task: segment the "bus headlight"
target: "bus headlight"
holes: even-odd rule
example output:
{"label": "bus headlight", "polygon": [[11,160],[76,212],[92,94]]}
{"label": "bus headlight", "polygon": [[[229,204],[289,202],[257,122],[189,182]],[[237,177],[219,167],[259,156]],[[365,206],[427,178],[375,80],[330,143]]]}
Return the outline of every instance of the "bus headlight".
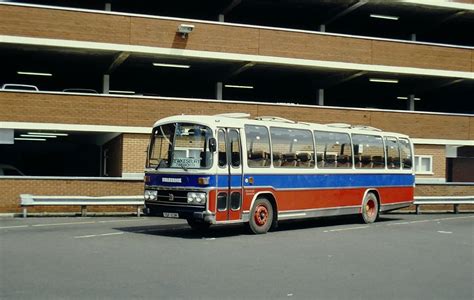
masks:
{"label": "bus headlight", "polygon": [[156,200],[157,198],[157,191],[155,190],[145,190],[144,195],[145,200]]}
{"label": "bus headlight", "polygon": [[204,204],[206,201],[206,193],[202,193],[190,192],[187,195],[187,202],[189,203],[200,204]]}

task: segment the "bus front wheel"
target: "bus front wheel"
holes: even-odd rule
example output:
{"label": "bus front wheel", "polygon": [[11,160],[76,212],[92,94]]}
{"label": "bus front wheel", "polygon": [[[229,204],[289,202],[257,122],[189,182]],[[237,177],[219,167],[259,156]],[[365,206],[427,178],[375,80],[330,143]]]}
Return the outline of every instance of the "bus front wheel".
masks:
{"label": "bus front wheel", "polygon": [[378,217],[379,213],[379,206],[377,196],[373,193],[369,192],[365,197],[362,204],[362,212],[361,217],[362,215],[362,221],[367,224],[375,222]]}
{"label": "bus front wheel", "polygon": [[269,200],[265,198],[256,199],[251,211],[248,226],[252,233],[259,234],[263,234],[267,232],[271,227],[273,222],[274,214],[273,207]]}

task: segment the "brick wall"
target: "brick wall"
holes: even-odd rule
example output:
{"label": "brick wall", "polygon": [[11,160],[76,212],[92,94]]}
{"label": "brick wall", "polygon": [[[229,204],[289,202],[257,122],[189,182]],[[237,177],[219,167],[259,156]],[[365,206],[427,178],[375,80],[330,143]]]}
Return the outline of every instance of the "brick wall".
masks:
{"label": "brick wall", "polygon": [[422,45],[396,42],[380,41],[366,39],[294,32],[194,22],[185,21],[196,26],[194,32],[185,40],[176,32],[176,28],[183,21],[165,20],[161,19],[112,15],[96,13],[75,12],[50,9],[0,5],[0,32],[5,35],[36,37],[139,45],[182,49],[276,56],[309,59],[396,66],[402,66],[470,72],[474,70],[472,50],[447,47]]}
{"label": "brick wall", "polygon": [[453,139],[465,140],[474,139],[474,117],[462,116],[400,112],[366,111],[351,109],[341,109],[312,106],[314,107],[292,105],[288,106],[251,103],[253,104],[211,101],[120,98],[98,96],[49,94],[45,93],[26,93],[0,92],[0,121],[101,125],[134,126],[151,127],[158,119],[172,115],[187,114],[213,114],[233,112],[243,112],[250,113],[252,117],[261,116],[277,116],[294,120],[321,123],[343,122],[353,124],[367,125],[380,128],[386,131],[400,132],[418,138]]}
{"label": "brick wall", "polygon": [[124,150],[123,152],[124,144],[123,137],[120,135],[103,145],[103,150],[104,156],[104,160],[106,160],[105,165],[104,175],[112,177],[122,177],[123,164]]}
{"label": "brick wall", "polygon": [[450,196],[448,195],[457,196],[461,196],[474,195],[474,184],[463,185],[457,184],[417,184],[415,191],[415,196]]}
{"label": "brick wall", "polygon": [[122,167],[124,173],[136,173],[143,172],[144,170],[146,159],[146,152],[149,141],[150,136],[143,134],[123,134],[123,162]]}
{"label": "brick wall", "polygon": [[[131,181],[119,180],[115,181],[93,180],[55,179],[10,179],[0,178],[0,189],[2,192],[0,195],[0,213],[18,213],[21,211],[20,202],[20,194],[47,195],[70,195],[93,196],[128,195],[139,195],[143,194],[143,183],[139,181]],[[40,207],[28,209],[32,212],[75,212],[80,211],[80,207]],[[132,212],[137,209],[134,207],[92,207],[87,211],[128,211]]]}
{"label": "brick wall", "polygon": [[420,178],[446,178],[446,147],[442,145],[421,145],[417,144],[415,147],[415,155],[428,155],[432,156],[432,160],[433,174],[417,174],[416,176]]}

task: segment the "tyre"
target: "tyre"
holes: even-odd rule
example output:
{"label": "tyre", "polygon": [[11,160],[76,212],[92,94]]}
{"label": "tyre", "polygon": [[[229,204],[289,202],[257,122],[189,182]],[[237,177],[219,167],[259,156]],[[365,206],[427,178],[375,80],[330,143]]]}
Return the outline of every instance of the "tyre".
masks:
{"label": "tyre", "polygon": [[250,231],[256,234],[263,234],[267,232],[271,228],[274,221],[274,213],[273,208],[269,200],[265,198],[257,198],[251,210],[249,224],[248,224]]}
{"label": "tyre", "polygon": [[205,233],[209,228],[211,224],[210,223],[202,222],[197,221],[193,219],[187,219],[187,222],[190,227],[195,231],[201,233]]}
{"label": "tyre", "polygon": [[365,197],[362,204],[362,211],[361,218],[362,216],[362,221],[367,224],[375,222],[377,220],[379,213],[379,206],[377,196],[373,193],[369,192]]}

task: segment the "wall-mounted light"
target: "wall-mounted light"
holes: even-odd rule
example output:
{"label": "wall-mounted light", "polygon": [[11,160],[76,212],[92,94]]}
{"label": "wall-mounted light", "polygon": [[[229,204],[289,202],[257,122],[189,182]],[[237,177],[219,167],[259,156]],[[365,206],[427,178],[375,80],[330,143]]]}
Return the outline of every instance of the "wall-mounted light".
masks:
{"label": "wall-mounted light", "polygon": [[390,83],[394,84],[398,83],[398,80],[396,79],[391,79],[375,78],[369,78],[370,83],[371,82],[386,83]]}
{"label": "wall-mounted light", "polygon": [[14,138],[14,140],[29,141],[39,141],[43,142],[47,140],[44,138]]}
{"label": "wall-mounted light", "polygon": [[56,133],[40,132],[28,132],[28,135],[39,135],[56,136],[67,136],[70,134],[64,133]]}
{"label": "wall-mounted light", "polygon": [[399,19],[399,17],[397,16],[384,15],[374,14],[370,14],[370,17],[375,18],[390,20],[395,20],[395,21]]}
{"label": "wall-mounted light", "polygon": [[46,73],[34,72],[18,71],[17,70],[17,74],[22,75],[40,76],[52,76],[52,73]]}
{"label": "wall-mounted light", "polygon": [[119,90],[109,90],[109,93],[114,94],[135,94],[135,91]]}
{"label": "wall-mounted light", "polygon": [[[408,100],[408,97],[402,96],[398,96],[397,99],[402,100]],[[413,99],[417,101],[421,100],[421,98],[416,97]]]}
{"label": "wall-mounted light", "polygon": [[180,33],[181,33],[183,39],[187,38],[188,34],[192,32],[193,31],[195,26],[194,25],[184,24],[180,24],[178,27],[177,32]]}
{"label": "wall-mounted light", "polygon": [[226,86],[224,87],[231,88],[247,89],[251,89],[255,88],[252,86],[236,85],[229,85],[227,84],[223,86]]}
{"label": "wall-mounted light", "polygon": [[153,66],[160,67],[177,68],[186,68],[184,69],[190,68],[190,65],[173,64],[159,63],[153,63]]}
{"label": "wall-mounted light", "polygon": [[22,137],[31,138],[57,138],[57,136],[51,135],[34,135],[24,134],[19,135]]}

